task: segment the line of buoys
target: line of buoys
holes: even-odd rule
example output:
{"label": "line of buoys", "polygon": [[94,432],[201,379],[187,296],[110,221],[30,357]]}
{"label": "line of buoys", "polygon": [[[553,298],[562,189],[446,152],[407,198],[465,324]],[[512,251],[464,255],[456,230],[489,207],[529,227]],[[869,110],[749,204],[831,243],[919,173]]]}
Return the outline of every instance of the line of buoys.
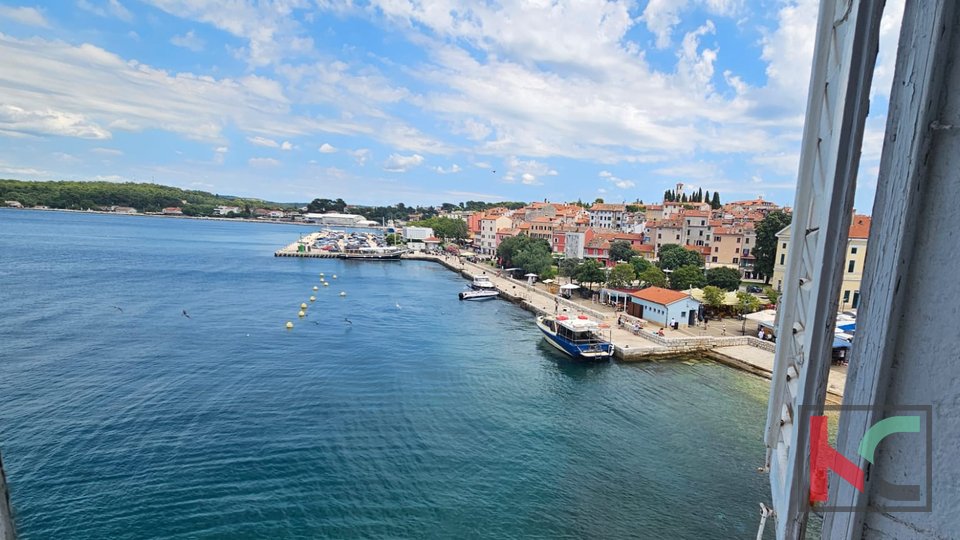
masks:
{"label": "line of buoys", "polygon": [[328,282],[324,282],[323,284],[325,287],[330,285],[329,284]]}
{"label": "line of buoys", "polygon": [[337,279],[337,275],[335,273],[332,277],[332,279]]}
{"label": "line of buoys", "polygon": [[287,321],[285,325],[285,328],[288,329],[288,330],[293,328],[294,326],[292,322],[291,321]]}
{"label": "line of buoys", "polygon": [[348,294],[347,293],[342,291],[339,294],[339,296],[344,297]]}
{"label": "line of buoys", "polygon": [[305,311],[301,310],[298,313],[298,317],[301,318],[305,317],[306,314]]}
{"label": "line of buoys", "polygon": [[305,310],[308,307],[306,303],[301,303],[300,306],[301,310]]}
{"label": "line of buoys", "polygon": [[316,301],[316,297],[314,296],[310,296],[309,300],[311,301],[309,302],[314,302]]}
{"label": "line of buoys", "polygon": [[313,286],[312,290],[314,291],[318,291],[319,289],[319,287],[317,286]]}

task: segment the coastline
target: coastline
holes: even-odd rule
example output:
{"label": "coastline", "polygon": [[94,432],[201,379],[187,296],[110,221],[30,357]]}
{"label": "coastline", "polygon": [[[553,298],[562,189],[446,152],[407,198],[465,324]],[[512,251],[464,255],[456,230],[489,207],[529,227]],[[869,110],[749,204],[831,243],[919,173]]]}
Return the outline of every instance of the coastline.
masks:
{"label": "coastline", "polygon": [[[320,227],[320,224],[313,223],[290,221],[268,220],[245,218],[211,217],[201,216],[168,215],[153,213],[122,213],[94,210],[79,210],[47,208],[16,208],[0,206],[0,210],[23,211],[52,212],[61,212],[81,214],[89,214],[134,217],[163,218],[166,219],[185,219],[207,221],[244,222],[249,223],[272,224],[306,226],[316,228]],[[349,227],[352,228],[361,228],[359,227]]]}

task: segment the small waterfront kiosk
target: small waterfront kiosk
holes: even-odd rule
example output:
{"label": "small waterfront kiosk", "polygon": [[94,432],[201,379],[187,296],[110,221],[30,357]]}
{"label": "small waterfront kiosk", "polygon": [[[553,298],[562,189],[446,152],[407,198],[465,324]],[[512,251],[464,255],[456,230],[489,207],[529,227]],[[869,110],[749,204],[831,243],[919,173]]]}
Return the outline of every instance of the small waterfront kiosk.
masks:
{"label": "small waterfront kiosk", "polygon": [[701,303],[685,292],[671,290],[658,287],[651,287],[631,293],[627,309],[629,315],[667,326],[671,320],[675,320],[680,324],[695,325],[700,308]]}

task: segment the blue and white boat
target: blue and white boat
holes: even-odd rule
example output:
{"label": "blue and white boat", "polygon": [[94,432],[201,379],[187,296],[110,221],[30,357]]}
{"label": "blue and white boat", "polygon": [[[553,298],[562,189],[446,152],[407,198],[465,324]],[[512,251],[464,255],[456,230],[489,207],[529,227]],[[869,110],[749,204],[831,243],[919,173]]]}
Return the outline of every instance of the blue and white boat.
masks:
{"label": "blue and white boat", "polygon": [[553,316],[546,315],[537,317],[536,323],[547,341],[556,348],[575,359],[582,360],[599,360],[608,359],[613,356],[614,346],[600,335],[601,328],[599,324],[582,315],[572,318],[565,315]]}

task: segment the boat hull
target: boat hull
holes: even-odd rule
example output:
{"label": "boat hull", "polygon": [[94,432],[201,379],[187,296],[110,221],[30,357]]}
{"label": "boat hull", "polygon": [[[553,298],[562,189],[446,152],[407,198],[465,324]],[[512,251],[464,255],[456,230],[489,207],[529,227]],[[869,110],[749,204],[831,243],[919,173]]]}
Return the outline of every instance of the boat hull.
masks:
{"label": "boat hull", "polygon": [[469,301],[479,301],[496,299],[500,294],[496,291],[467,291],[459,293],[459,299]]}

